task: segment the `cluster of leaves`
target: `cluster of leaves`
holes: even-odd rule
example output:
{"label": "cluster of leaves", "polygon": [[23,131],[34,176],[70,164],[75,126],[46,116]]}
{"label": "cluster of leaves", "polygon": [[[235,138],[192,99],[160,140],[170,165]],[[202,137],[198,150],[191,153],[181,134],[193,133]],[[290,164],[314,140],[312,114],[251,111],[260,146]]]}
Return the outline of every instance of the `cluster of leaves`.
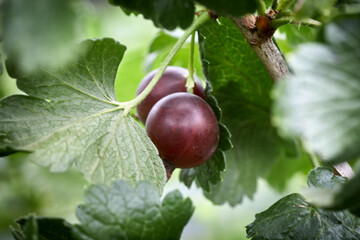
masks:
{"label": "cluster of leaves", "polygon": [[[247,237],[255,240],[260,239],[264,240],[273,239],[292,239],[296,240],[309,239],[330,239],[343,240],[341,239],[355,240],[360,238],[360,219],[354,216],[347,211],[340,212],[325,210],[314,206],[308,202],[301,194],[294,193],[281,199],[274,204],[267,210],[256,215],[255,221],[246,227],[248,236]],[[309,173],[308,178],[308,184],[310,188],[320,188],[335,189],[341,187],[343,183],[347,181],[345,178],[333,175],[331,169],[325,168],[316,168]]]}
{"label": "cluster of leaves", "polygon": [[[217,22],[211,21],[199,29],[199,41],[203,67],[207,80],[211,82],[214,95],[218,101],[223,113],[222,121],[226,124],[232,134],[232,141],[235,147],[226,153],[227,163],[227,169],[223,175],[223,180],[212,187],[210,192],[204,194],[216,204],[222,204],[227,201],[232,205],[236,205],[242,201],[243,196],[252,197],[256,190],[256,178],[261,177],[268,177],[273,185],[280,188],[284,187],[283,183],[296,171],[303,169],[304,173],[310,169],[308,162],[303,161],[304,155],[299,152],[295,143],[283,140],[277,135],[276,130],[271,124],[271,103],[270,92],[274,84],[262,64],[235,25],[228,18],[219,18]],[[272,174],[279,168],[283,168],[287,167],[287,174],[281,175]]]}
{"label": "cluster of leaves", "polygon": [[256,0],[244,1],[223,0],[222,2],[211,0],[170,0],[137,0],[133,1],[119,0],[109,0],[109,3],[116,6],[120,6],[126,13],[140,13],[147,19],[151,19],[157,27],[166,28],[164,29],[172,30],[178,27],[185,28],[189,27],[193,20],[195,13],[195,4],[198,3],[224,16],[240,16],[246,13],[254,12],[256,8]]}
{"label": "cluster of leaves", "polygon": [[158,191],[152,184],[145,182],[139,182],[134,188],[124,181],[116,181],[109,187],[102,185],[95,185],[89,188],[85,194],[85,203],[78,206],[76,213],[80,223],[73,225],[62,219],[30,216],[16,220],[19,228],[12,227],[12,234],[16,240],[23,240],[38,239],[49,240],[66,239],[70,240],[74,239],[78,240],[93,239],[179,239],[183,229],[190,218],[194,209],[189,198],[183,199],[182,195],[176,190],[167,194],[161,203]]}
{"label": "cluster of leaves", "polygon": [[[360,25],[360,19],[356,17],[347,17],[329,23],[324,29],[321,36],[322,42],[305,44],[301,46],[298,52],[290,61],[296,74],[280,84],[275,91],[276,101],[274,112],[274,121],[284,135],[302,138],[312,150],[316,152],[322,160],[330,165],[346,161],[353,161],[359,159],[360,155],[358,147],[360,143],[358,115],[360,90],[360,73],[358,69],[360,56],[359,47],[359,33],[355,31]],[[360,186],[357,174],[336,196],[333,205],[336,209],[348,208],[359,216],[359,192]]]}

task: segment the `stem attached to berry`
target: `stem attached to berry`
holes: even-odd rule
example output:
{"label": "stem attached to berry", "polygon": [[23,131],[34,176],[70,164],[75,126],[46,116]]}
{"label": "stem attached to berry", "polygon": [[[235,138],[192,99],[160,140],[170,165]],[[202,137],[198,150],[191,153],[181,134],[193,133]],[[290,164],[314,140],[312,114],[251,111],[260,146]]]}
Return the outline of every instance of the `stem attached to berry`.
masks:
{"label": "stem attached to berry", "polygon": [[194,77],[194,57],[195,39],[195,32],[193,32],[191,36],[191,41],[189,59],[189,64],[188,69],[189,75],[187,78],[186,84],[187,92],[192,93],[193,93],[193,89],[195,85],[195,81],[193,75]]}
{"label": "stem attached to berry", "polygon": [[178,40],[160,66],[158,71],[157,72],[154,77],[144,90],[142,93],[141,93],[135,98],[127,102],[125,102],[119,103],[119,106],[124,108],[124,115],[128,114],[132,108],[136,107],[141,101],[143,101],[155,86],[163,74],[165,70],[175,55],[179,50],[185,42],[188,37],[193,33],[197,30],[196,29],[206,22],[211,18],[209,14],[205,11],[193,22],[193,23],[184,33]]}

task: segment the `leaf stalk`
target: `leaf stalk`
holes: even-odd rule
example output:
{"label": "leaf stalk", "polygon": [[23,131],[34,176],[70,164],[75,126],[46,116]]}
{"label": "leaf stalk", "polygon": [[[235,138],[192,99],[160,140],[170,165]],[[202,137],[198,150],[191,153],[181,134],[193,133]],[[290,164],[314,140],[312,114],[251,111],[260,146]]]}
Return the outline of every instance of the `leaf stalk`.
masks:
{"label": "leaf stalk", "polygon": [[186,84],[187,92],[192,93],[193,93],[193,89],[195,85],[194,74],[194,57],[195,39],[195,32],[193,32],[191,36],[191,41],[189,59],[189,64],[188,69],[189,75],[187,78]]}

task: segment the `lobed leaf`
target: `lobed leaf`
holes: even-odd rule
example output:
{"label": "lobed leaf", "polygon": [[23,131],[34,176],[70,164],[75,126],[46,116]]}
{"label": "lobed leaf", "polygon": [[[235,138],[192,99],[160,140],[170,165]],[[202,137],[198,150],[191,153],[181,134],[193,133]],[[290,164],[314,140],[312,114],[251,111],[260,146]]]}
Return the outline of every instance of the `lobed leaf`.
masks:
{"label": "lobed leaf", "polygon": [[116,239],[152,239],[161,240],[180,239],[181,234],[184,227],[189,220],[194,210],[191,200],[188,198],[184,199],[179,191],[175,190],[167,194],[161,202],[158,190],[154,185],[148,182],[140,182],[134,187],[124,181],[116,181],[109,187],[102,185],[93,185],[85,192],[85,203],[78,206],[76,214],[80,222],[73,225],[62,219],[30,216],[21,218],[16,221],[20,228],[19,230],[12,227],[12,234],[16,240],[68,240],[77,239],[96,240],[101,239],[105,240]]}
{"label": "lobed leaf", "polygon": [[247,233],[247,237],[253,240],[269,240],[275,239],[279,240],[284,239],[304,240],[308,239],[339,240],[346,239],[351,240],[360,239],[360,233],[359,226],[360,222],[359,219],[346,212],[339,212],[327,211],[311,206],[301,195],[294,193],[281,199],[264,212],[255,215],[255,221],[246,227]]}
{"label": "lobed leaf", "polygon": [[74,237],[79,240],[86,239],[105,239],[180,239],[181,234],[184,227],[190,218],[194,209],[189,198],[183,199],[182,195],[176,190],[167,194],[161,203],[159,194],[156,188],[151,184],[147,182],[140,182],[134,189],[124,181],[118,181],[113,184],[111,188],[101,185],[92,186],[85,194],[85,203],[77,208],[77,216],[81,223],[74,225],[73,231]]}
{"label": "lobed leaf", "polygon": [[170,30],[174,30],[178,26],[184,29],[190,26],[193,20],[194,16],[195,9],[194,4],[191,0],[135,0],[131,1],[123,0],[109,0],[109,3],[113,5],[119,6],[128,12],[141,13],[146,19],[150,19],[154,22],[155,26],[163,28]]}
{"label": "lobed leaf", "polygon": [[[355,217],[347,211],[332,211],[319,208],[307,202],[304,197],[299,194],[295,193],[281,199],[264,212],[255,215],[255,221],[246,227],[248,236],[247,237],[255,240],[260,239],[264,240],[269,239],[292,239],[296,240],[313,239],[322,239],[326,240],[333,239],[339,240],[344,239],[360,239],[360,219]],[[309,187],[321,189],[336,190],[346,182],[345,178],[339,176],[335,176],[329,168],[320,167],[311,171],[308,176],[308,181]]]}
{"label": "lobed leaf", "polygon": [[360,63],[359,32],[353,30],[360,27],[360,18],[338,20],[327,25],[324,30],[325,44],[314,43],[303,45],[290,61],[295,74],[277,86],[275,93],[276,99],[274,111],[274,123],[287,135],[303,138],[310,147],[314,151],[325,161],[336,162],[348,161],[360,156],[360,139],[359,135],[360,127],[359,121],[360,95],[360,72],[358,67]]}
{"label": "lobed leaf", "polygon": [[[140,13],[147,19],[151,19],[157,27],[173,30],[177,27],[181,27],[183,30],[189,27],[193,20],[195,13],[195,4],[199,3],[211,10],[222,16],[241,16],[247,13],[253,13],[256,9],[256,0],[237,0],[239,1],[228,0],[219,1],[211,0],[139,0],[130,1],[124,0],[108,0],[110,4],[121,7],[127,14],[133,13],[137,14]],[[267,5],[270,2],[267,0]]]}
{"label": "lobed leaf", "polygon": [[307,182],[309,187],[318,188],[331,189],[335,189],[347,182],[347,179],[341,176],[338,176],[334,174],[330,168],[322,167],[317,167],[309,172]]}
{"label": "lobed leaf", "polygon": [[43,166],[48,166],[53,171],[64,171],[74,166],[82,172],[86,178],[94,182],[109,183],[115,179],[125,179],[133,183],[142,180],[147,180],[154,183],[161,192],[166,180],[164,167],[156,149],[139,124],[129,116],[124,114],[115,97],[114,88],[114,83],[118,67],[126,48],[112,39],[86,40],[80,47],[84,51],[78,62],[67,66],[57,71],[45,70],[33,75],[23,75],[13,66],[9,66],[10,75],[17,78],[17,84],[19,88],[29,95],[16,95],[6,98],[0,102],[0,136],[0,152],[7,153],[8,149],[13,149],[32,152],[25,157]]}
{"label": "lobed leaf", "polygon": [[32,215],[21,218],[16,220],[16,222],[20,228],[20,230],[12,228],[12,234],[16,240],[70,240],[74,239],[72,236],[70,223],[69,223],[62,219],[58,218],[36,217]]}
{"label": "lobed leaf", "polygon": [[255,12],[256,8],[256,1],[254,0],[239,0],[235,1],[231,0],[224,0],[220,1],[214,0],[196,0],[198,3],[202,4],[208,8],[209,9],[214,11],[218,14],[222,16],[241,16],[247,13],[251,13]]}
{"label": "lobed leaf", "polygon": [[[228,202],[233,206],[241,202],[244,196],[252,197],[256,190],[256,179],[261,176],[265,177],[269,175],[272,167],[280,156],[287,162],[296,157],[284,155],[290,147],[285,140],[281,139],[277,134],[276,129],[271,125],[270,114],[271,99],[269,94],[274,83],[249,44],[237,28],[229,19],[219,18],[217,22],[211,21],[205,24],[199,31],[201,53],[204,72],[213,89],[213,94],[216,98],[222,111],[222,120],[230,130],[234,147],[226,153],[227,169],[223,175],[223,181],[214,186],[211,193],[206,193],[207,197],[217,204]],[[278,185],[276,179],[283,181],[285,176],[290,178],[291,174],[286,176],[277,174],[273,178],[272,182]]]}

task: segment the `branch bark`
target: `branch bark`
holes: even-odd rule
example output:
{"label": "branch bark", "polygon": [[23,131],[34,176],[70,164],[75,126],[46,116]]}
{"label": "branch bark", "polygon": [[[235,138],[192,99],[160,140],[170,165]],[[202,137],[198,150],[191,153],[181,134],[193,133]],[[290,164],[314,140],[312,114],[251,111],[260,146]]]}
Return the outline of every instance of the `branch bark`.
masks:
{"label": "branch bark", "polygon": [[[256,17],[253,15],[248,15],[238,18],[233,18],[231,19],[250,44],[254,51],[261,61],[267,70],[272,79],[276,82],[282,79],[291,74],[290,70],[282,55],[280,51],[274,43],[271,37],[273,32],[269,32],[272,34],[270,36],[258,31],[256,27]],[[343,163],[333,166],[333,170],[335,174],[345,177],[350,178],[354,176],[354,172],[348,162],[343,162]]]}
{"label": "branch bark", "polygon": [[273,42],[271,37],[265,37],[259,36],[258,32],[255,29],[255,16],[251,15],[246,16],[241,18],[232,18],[232,20],[248,41],[256,54],[264,65],[271,77],[275,82],[286,76],[290,74],[290,71],[286,63],[279,50]]}

